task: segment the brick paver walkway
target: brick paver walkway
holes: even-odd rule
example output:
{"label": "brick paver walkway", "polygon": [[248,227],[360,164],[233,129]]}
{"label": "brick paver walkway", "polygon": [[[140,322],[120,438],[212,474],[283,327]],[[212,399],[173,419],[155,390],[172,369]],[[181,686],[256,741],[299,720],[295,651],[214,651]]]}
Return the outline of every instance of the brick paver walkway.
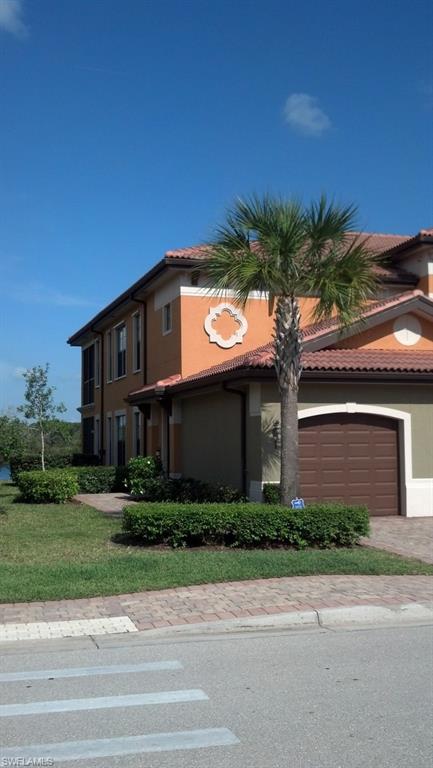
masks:
{"label": "brick paver walkway", "polygon": [[370,519],[371,527],[371,533],[369,538],[362,541],[364,545],[384,550],[407,557],[415,558],[422,561],[433,564],[433,517],[417,518],[393,517],[379,517]]}
{"label": "brick paver walkway", "polygon": [[382,605],[389,606],[414,602],[427,603],[433,599],[433,580],[431,576],[325,576],[277,578],[203,585],[106,597],[84,599],[0,605],[0,623],[20,623],[92,619],[128,616],[139,630],[167,626],[278,613],[334,607],[360,605]]}

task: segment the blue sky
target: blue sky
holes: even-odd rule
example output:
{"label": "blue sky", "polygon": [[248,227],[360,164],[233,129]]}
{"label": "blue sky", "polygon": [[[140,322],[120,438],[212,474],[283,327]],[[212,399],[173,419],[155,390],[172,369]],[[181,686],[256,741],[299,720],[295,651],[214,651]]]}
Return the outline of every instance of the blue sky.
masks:
{"label": "blue sky", "polygon": [[74,420],[79,402],[79,352],[66,346],[66,338],[93,314],[147,270],[168,248],[197,243],[208,237],[234,196],[269,191],[310,199],[324,191],[341,201],[358,203],[361,226],[372,231],[410,233],[432,224],[433,120],[433,5],[426,0],[379,2],[253,0],[0,0],[0,410],[20,403],[23,393],[21,369],[50,361],[53,381]]}

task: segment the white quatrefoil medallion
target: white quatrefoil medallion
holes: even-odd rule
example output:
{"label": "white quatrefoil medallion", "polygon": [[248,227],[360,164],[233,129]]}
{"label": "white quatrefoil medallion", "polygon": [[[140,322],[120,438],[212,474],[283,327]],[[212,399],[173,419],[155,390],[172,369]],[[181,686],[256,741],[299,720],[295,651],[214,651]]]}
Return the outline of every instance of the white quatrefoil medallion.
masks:
{"label": "white quatrefoil medallion", "polygon": [[[209,337],[210,342],[215,343],[220,347],[225,349],[229,349],[237,344],[241,344],[248,329],[248,324],[246,319],[240,309],[228,303],[222,303],[217,306],[210,309],[208,314],[205,319],[204,326],[205,330]],[[217,332],[213,326],[214,322],[225,312],[228,313],[234,320],[238,327],[232,335],[228,338],[224,338]]]}

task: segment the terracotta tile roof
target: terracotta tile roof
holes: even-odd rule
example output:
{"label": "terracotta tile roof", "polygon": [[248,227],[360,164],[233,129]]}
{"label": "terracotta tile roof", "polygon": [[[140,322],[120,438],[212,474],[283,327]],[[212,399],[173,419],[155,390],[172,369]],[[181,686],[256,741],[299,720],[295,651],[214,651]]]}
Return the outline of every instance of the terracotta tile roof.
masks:
{"label": "terracotta tile roof", "polygon": [[[381,253],[389,250],[411,239],[411,236],[407,235],[386,234],[362,232],[357,232],[350,236],[354,237],[360,235],[367,238],[369,247],[376,253]],[[202,260],[207,257],[209,250],[209,246],[199,245],[183,248],[170,250],[165,253],[165,258]]]}
{"label": "terracotta tile roof", "polygon": [[383,253],[391,257],[396,256],[404,252],[418,243],[428,242],[432,242],[433,238],[433,227],[422,229],[415,235],[410,237],[406,237],[400,242],[390,246]]}
{"label": "terracotta tile roof", "polygon": [[[339,348],[321,350],[313,352],[304,352],[302,356],[303,371],[363,372],[433,373],[433,351],[401,350],[403,351],[372,349],[345,349]],[[177,377],[177,380],[166,384],[165,389],[176,389],[176,385],[184,385],[197,383],[236,371],[246,370],[273,369],[273,345],[271,343],[260,348],[184,378]],[[158,386],[152,385],[130,393],[129,397],[150,393],[162,385],[159,381]]]}
{"label": "terracotta tile roof", "polygon": [[[380,254],[403,244],[407,241],[412,240],[409,236],[361,232],[359,233],[353,233],[352,237],[360,235],[364,237],[368,238],[368,245],[375,253]],[[399,281],[403,283],[414,284],[418,283],[418,277],[403,269],[384,263],[375,267],[375,271],[378,277],[386,281]],[[171,250],[165,253],[165,259],[205,261],[209,254],[210,247],[206,245],[198,245],[189,247]]]}
{"label": "terracotta tile roof", "polygon": [[[419,289],[415,289],[373,302],[366,311],[364,311],[362,317],[366,319],[375,315],[381,312],[385,309],[390,309],[405,303],[415,298],[420,297],[426,298],[424,293]],[[330,331],[338,329],[339,325],[336,319],[331,318],[318,323],[314,323],[307,326],[303,329],[303,336],[305,342],[319,337],[323,334]]]}

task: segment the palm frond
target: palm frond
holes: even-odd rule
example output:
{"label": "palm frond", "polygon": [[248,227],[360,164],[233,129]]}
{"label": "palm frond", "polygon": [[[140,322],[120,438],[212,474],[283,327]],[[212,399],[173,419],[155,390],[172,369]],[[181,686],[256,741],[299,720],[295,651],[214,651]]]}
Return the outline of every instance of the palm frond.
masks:
{"label": "palm frond", "polygon": [[314,312],[314,319],[320,322],[336,313],[343,328],[361,317],[363,307],[374,297],[377,291],[378,279],[375,270],[377,262],[377,257],[368,247],[368,239],[355,236],[349,244],[345,243],[327,250],[326,256],[318,257],[311,271],[306,275],[306,282],[311,293],[317,295],[318,299]]}

